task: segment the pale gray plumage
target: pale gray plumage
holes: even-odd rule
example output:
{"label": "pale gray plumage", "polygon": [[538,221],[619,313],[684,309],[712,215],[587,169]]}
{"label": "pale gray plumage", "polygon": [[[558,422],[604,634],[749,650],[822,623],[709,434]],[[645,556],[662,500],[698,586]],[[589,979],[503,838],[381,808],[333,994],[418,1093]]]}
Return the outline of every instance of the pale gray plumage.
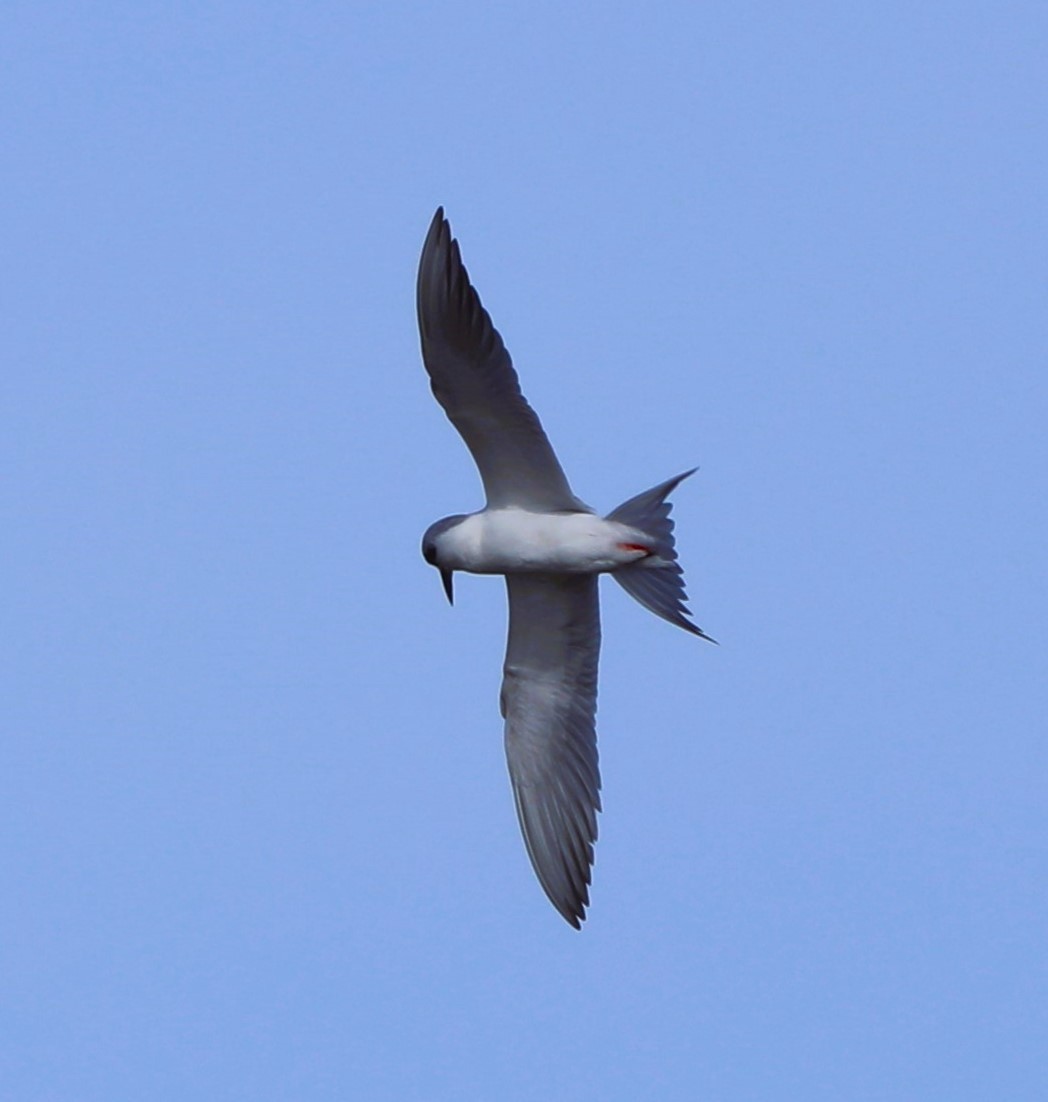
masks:
{"label": "pale gray plumage", "polygon": [[441,207],[436,212],[423,247],[417,282],[417,307],[423,357],[434,394],[472,453],[484,485],[488,507],[478,513],[448,517],[430,526],[423,539],[423,558],[440,570],[449,600],[454,570],[505,574],[509,601],[509,630],[501,697],[506,754],[519,821],[529,857],[543,889],[561,915],[577,929],[585,916],[600,806],[600,779],[595,725],[600,629],[598,574],[610,571],[639,602],[669,621],[708,639],[690,620],[665,497],[686,474],[627,501],[607,518],[598,518],[574,494],[534,411],[524,398],[507,350],[471,283]]}
{"label": "pale gray plumage", "polygon": [[698,468],[694,468],[630,499],[619,506],[608,515],[608,520],[616,520],[639,529],[654,538],[654,553],[662,562],[661,568],[655,569],[645,560],[637,564],[620,568],[612,573],[615,580],[641,604],[665,620],[711,642],[716,642],[690,620],[682,569],[678,562],[673,533],[674,523],[670,516],[672,505],[665,498]]}
{"label": "pale gray plumage", "polygon": [[506,575],[510,611],[508,639],[500,706],[505,720],[505,746],[519,820],[532,864],[550,900],[567,921],[577,928],[587,906],[600,788],[595,722],[600,631],[598,575],[517,575]]}
{"label": "pale gray plumage", "polygon": [[490,509],[513,505],[536,511],[588,510],[574,495],[536,414],[523,396],[511,358],[471,282],[442,210],[437,208],[423,247],[417,280],[417,313],[424,361],[434,395],[463,438],[478,467]]}

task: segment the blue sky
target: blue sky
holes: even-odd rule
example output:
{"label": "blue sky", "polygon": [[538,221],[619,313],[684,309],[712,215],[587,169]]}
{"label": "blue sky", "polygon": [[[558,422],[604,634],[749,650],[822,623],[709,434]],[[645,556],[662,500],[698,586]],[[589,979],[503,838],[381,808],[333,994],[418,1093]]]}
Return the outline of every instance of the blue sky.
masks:
{"label": "blue sky", "polygon": [[[1046,672],[1048,13],[1040,4],[13,4],[0,37],[2,400],[0,538],[0,1079],[18,1100],[638,1099],[1039,1099],[1046,1096]],[[437,203],[445,204],[468,264],[578,493],[601,510],[694,464],[702,470],[676,493],[679,542],[697,621],[722,643],[714,649],[655,619],[606,582],[599,722],[605,799],[590,921],[576,934],[549,907],[527,866],[505,774],[497,700],[505,628],[504,589],[495,579],[460,579],[453,611],[418,548],[431,520],[481,505],[479,482],[463,446],[430,396],[418,354],[412,286],[422,238]]]}

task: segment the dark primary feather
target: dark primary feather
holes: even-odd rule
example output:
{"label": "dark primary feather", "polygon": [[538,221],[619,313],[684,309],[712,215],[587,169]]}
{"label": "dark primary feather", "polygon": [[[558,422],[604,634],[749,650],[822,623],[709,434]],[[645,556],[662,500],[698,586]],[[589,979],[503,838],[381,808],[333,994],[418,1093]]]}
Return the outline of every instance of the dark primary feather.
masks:
{"label": "dark primary feather", "polygon": [[520,825],[531,862],[545,892],[562,916],[577,929],[585,916],[597,830],[600,782],[595,722],[600,634],[598,576],[524,574],[506,576],[509,599],[509,633],[501,698],[507,758]]}
{"label": "dark primary feather", "polygon": [[435,396],[466,443],[480,471],[489,507],[516,505],[539,511],[587,510],[573,494],[564,473],[534,411],[523,396],[509,354],[470,280],[442,208],[437,209],[422,249],[417,282],[417,307],[423,359]]}

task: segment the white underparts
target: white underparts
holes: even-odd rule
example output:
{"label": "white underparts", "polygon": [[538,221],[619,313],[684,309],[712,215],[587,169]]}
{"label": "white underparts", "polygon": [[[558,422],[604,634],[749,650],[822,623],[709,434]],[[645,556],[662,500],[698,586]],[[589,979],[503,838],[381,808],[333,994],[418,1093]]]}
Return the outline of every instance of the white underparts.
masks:
{"label": "white underparts", "polygon": [[438,540],[439,563],[444,568],[482,574],[500,574],[530,572],[591,573],[609,571],[645,558],[650,554],[651,538],[634,528],[587,513],[549,514],[509,508],[479,512],[465,517],[460,523],[442,533]]}

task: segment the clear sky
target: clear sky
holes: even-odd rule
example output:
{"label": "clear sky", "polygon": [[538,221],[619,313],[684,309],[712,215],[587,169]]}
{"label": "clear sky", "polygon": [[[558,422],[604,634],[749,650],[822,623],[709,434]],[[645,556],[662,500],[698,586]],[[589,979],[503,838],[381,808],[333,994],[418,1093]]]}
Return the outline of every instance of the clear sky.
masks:
{"label": "clear sky", "polygon": [[[1048,9],[1041,3],[26,3],[12,0],[0,34],[2,426],[0,446],[0,1095],[23,1102],[410,1100],[1038,1100],[1048,1097],[1048,647],[1048,309]],[[677,534],[697,622],[722,642],[716,649],[654,618],[606,581],[600,711],[604,801],[590,921],[576,934],[549,907],[528,866],[513,813],[497,715],[506,603],[499,580],[460,577],[452,610],[418,546],[430,521],[483,503],[470,457],[432,398],[419,360],[413,298],[417,255],[436,204],[445,204],[470,269],[579,495],[601,510],[697,463],[702,470],[676,493]]]}

